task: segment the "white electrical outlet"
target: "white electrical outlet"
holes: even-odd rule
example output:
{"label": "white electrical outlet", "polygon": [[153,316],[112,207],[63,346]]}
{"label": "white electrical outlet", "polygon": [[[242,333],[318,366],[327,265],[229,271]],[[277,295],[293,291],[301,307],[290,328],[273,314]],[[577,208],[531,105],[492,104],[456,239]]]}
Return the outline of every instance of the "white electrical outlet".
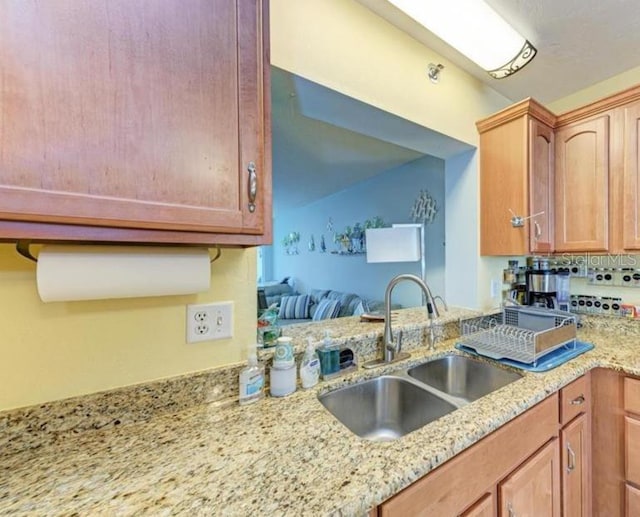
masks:
{"label": "white electrical outlet", "polygon": [[190,343],[220,339],[233,337],[233,302],[221,302],[217,303],[191,305],[187,305],[186,318],[186,342]]}
{"label": "white electrical outlet", "polygon": [[501,285],[499,280],[495,278],[492,278],[491,281],[490,288],[491,298],[496,298],[498,297],[500,293]]}

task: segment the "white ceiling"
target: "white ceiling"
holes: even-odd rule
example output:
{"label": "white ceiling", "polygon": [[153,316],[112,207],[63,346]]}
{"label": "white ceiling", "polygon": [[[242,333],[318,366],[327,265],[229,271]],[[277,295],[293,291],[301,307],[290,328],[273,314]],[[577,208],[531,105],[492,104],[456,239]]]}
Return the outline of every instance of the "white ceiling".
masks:
{"label": "white ceiling", "polygon": [[640,4],[639,0],[486,0],[497,12],[537,48],[538,53],[526,67],[508,78],[497,80],[490,77],[486,72],[401,12],[385,0],[357,0],[367,7],[507,97],[515,101],[531,96],[543,103],[549,103],[598,82],[640,65]]}

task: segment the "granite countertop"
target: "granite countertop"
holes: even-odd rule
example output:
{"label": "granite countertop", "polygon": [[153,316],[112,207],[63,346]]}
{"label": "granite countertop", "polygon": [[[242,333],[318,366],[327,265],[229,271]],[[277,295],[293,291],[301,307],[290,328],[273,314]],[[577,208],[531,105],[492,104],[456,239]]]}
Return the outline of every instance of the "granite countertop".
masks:
{"label": "granite countertop", "polygon": [[253,405],[199,403],[179,410],[162,412],[146,420],[73,435],[0,456],[0,514],[158,515],[199,514],[239,516],[252,515],[361,515],[527,409],[594,367],[603,366],[640,376],[640,348],[638,332],[612,332],[609,324],[579,331],[579,339],[596,344],[595,349],[547,373],[526,373],[523,378],[395,441],[380,443],[359,439],[327,412],[317,400],[318,393],[454,351],[455,339],[445,340],[432,352],[423,347],[413,349],[411,358],[403,363],[355,373],[281,399],[267,398]]}

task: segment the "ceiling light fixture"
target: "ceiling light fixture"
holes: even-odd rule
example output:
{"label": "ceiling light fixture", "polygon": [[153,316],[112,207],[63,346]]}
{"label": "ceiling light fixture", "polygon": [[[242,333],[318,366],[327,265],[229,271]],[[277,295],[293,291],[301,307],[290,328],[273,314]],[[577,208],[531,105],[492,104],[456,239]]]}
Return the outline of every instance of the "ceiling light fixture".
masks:
{"label": "ceiling light fixture", "polygon": [[481,0],[389,0],[389,2],[487,71],[491,76],[497,79],[508,77],[519,70],[531,61],[537,52],[534,46],[517,32],[487,4]]}

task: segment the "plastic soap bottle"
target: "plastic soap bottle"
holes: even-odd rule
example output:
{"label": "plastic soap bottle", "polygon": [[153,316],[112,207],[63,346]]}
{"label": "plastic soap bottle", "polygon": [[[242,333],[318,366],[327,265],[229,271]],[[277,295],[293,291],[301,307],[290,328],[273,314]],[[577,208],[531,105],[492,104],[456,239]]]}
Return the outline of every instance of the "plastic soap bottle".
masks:
{"label": "plastic soap bottle", "polygon": [[303,388],[310,388],[314,386],[318,383],[320,374],[320,361],[312,342],[311,338],[308,338],[307,347],[300,365],[300,375],[301,383]]}
{"label": "plastic soap bottle", "polygon": [[264,397],[264,389],[265,371],[264,366],[259,363],[257,358],[256,345],[248,345],[248,365],[239,373],[239,404],[243,405],[255,402]]}
{"label": "plastic soap bottle", "polygon": [[325,379],[340,371],[340,350],[338,346],[334,344],[328,331],[325,331],[325,335],[323,341],[323,346],[318,351],[320,356],[321,366],[321,373]]}

